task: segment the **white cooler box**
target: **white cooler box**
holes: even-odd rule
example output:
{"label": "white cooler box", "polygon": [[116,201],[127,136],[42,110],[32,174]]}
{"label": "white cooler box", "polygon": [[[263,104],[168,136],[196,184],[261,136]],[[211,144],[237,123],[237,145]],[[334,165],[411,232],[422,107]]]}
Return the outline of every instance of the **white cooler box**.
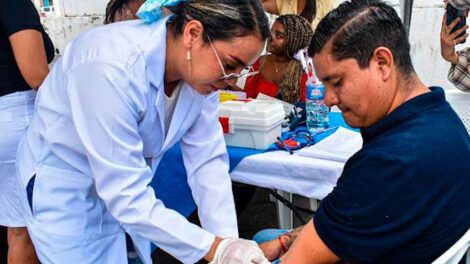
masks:
{"label": "white cooler box", "polygon": [[285,117],[283,105],[279,102],[263,100],[233,100],[220,103],[219,114],[219,120],[223,127],[226,144],[230,146],[244,147],[258,149],[265,149],[275,142],[277,138],[281,135],[281,125]]}

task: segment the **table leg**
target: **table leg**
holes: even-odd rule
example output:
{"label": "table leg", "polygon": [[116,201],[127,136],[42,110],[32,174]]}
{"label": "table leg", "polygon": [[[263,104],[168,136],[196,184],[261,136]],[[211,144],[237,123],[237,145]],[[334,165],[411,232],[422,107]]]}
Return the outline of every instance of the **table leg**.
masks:
{"label": "table leg", "polygon": [[[293,215],[292,211],[281,202],[278,200],[276,201],[277,205],[278,221],[280,229],[292,229],[293,227]],[[292,202],[292,194],[284,191],[276,190],[277,193],[289,201]]]}
{"label": "table leg", "polygon": [[309,198],[309,210],[313,211],[315,212],[318,208],[319,204],[319,200],[313,198]]}

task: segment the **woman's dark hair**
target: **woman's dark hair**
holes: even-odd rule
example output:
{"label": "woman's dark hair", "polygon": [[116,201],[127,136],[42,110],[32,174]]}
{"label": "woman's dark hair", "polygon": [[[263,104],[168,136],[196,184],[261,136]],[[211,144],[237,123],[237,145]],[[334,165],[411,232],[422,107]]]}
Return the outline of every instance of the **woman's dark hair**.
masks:
{"label": "woman's dark hair", "polygon": [[379,0],[353,0],[343,3],[335,9],[328,13],[326,17],[322,19],[317,28],[309,46],[309,55],[312,56],[321,52],[330,41],[332,48],[332,53],[336,60],[341,60],[349,58],[353,58],[358,62],[359,66],[363,69],[368,67],[375,50],[379,47],[385,47],[391,50],[398,69],[404,74],[409,74],[414,72],[410,56],[410,45],[403,25],[395,9],[389,5]]}
{"label": "woman's dark hair", "polygon": [[269,23],[262,6],[259,0],[190,0],[185,2],[180,3],[174,7],[167,8],[174,14],[170,19],[169,24],[173,33],[177,35],[181,34],[184,27],[187,22],[194,19],[201,22],[205,31],[204,38],[207,43],[207,35],[213,40],[226,40],[235,37],[244,36],[254,32],[259,32],[262,38],[266,39],[270,36]]}
{"label": "woman's dark hair", "polygon": [[105,21],[104,22],[105,24],[114,23],[115,21],[116,15],[121,12],[122,12],[123,8],[126,8],[126,5],[129,0],[110,0],[106,7]]}
{"label": "woman's dark hair", "polygon": [[303,10],[299,15],[303,17],[309,21],[311,24],[316,15],[317,10],[316,9],[316,0],[306,0],[306,5]]}

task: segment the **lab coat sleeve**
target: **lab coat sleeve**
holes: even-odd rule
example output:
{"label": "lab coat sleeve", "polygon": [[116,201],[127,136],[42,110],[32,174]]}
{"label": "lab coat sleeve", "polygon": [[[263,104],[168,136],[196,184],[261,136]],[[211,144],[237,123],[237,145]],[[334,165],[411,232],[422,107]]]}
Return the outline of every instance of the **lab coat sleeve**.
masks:
{"label": "lab coat sleeve", "polygon": [[136,88],[136,83],[121,66],[110,63],[93,62],[76,66],[67,74],[67,94],[70,105],[73,122],[80,140],[84,147],[91,171],[95,181],[97,194],[104,202],[110,213],[121,223],[143,237],[152,241],[157,245],[184,263],[195,263],[206,255],[215,239],[214,235],[189,222],[182,216],[173,210],[167,209],[161,201],[157,199],[153,190],[149,185],[153,176],[151,169],[147,166],[143,154],[143,143],[138,131],[138,121],[141,113],[145,111],[145,93],[137,91],[146,89]]}
{"label": "lab coat sleeve", "polygon": [[220,237],[238,237],[238,230],[232,190],[231,180],[229,174],[229,163],[228,156],[221,126],[218,121],[218,106],[219,94],[215,93],[206,97],[203,103],[202,110],[196,121],[190,129],[181,139],[181,147],[183,155],[184,164],[186,168],[188,177],[188,184],[190,185],[194,199],[198,207],[198,213],[203,228]]}

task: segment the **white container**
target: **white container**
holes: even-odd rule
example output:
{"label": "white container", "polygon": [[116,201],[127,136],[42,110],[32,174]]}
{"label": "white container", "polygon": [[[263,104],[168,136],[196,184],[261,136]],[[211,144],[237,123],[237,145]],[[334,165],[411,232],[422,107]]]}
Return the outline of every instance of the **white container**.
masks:
{"label": "white container", "polygon": [[224,129],[224,135],[227,146],[231,146],[244,147],[258,149],[265,149],[275,142],[277,138],[281,135],[281,125],[285,117],[283,105],[279,102],[263,100],[234,100],[221,103],[219,110],[219,119]]}

